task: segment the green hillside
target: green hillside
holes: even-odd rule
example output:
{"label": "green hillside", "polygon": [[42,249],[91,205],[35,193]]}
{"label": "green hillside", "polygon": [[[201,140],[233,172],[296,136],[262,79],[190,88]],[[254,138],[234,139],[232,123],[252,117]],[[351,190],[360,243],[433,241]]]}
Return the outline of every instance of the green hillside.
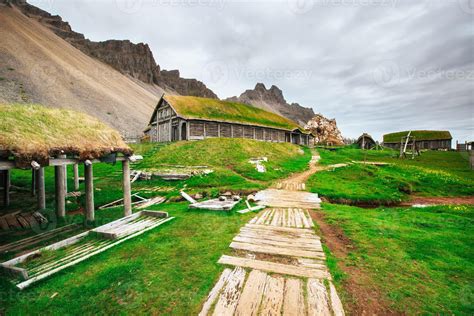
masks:
{"label": "green hillside", "polygon": [[[410,135],[415,137],[417,141],[420,140],[446,140],[453,139],[449,131],[445,131],[423,130],[417,130],[415,131],[411,131]],[[397,143],[401,141],[401,138],[408,135],[409,131],[404,131],[400,132],[391,133],[383,135],[383,139],[384,143],[391,143],[395,142]]]}

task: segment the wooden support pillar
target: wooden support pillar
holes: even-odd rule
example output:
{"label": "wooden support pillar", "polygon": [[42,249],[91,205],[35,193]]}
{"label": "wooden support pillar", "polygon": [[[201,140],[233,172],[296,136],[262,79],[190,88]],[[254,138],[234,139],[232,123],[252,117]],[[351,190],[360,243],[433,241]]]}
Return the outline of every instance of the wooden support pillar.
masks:
{"label": "wooden support pillar", "polygon": [[4,192],[3,200],[4,204],[2,204],[6,207],[10,205],[10,170],[6,170],[2,172],[4,173],[3,179],[4,181],[3,186]]}
{"label": "wooden support pillar", "polygon": [[46,209],[45,191],[44,172],[44,168],[42,167],[37,170],[36,171],[36,179],[37,185],[36,183],[37,189],[37,204],[38,210]]}
{"label": "wooden support pillar", "polygon": [[31,192],[32,196],[36,196],[36,170],[32,168],[31,171],[32,171],[31,182]]}
{"label": "wooden support pillar", "polygon": [[78,164],[74,164],[73,166],[74,178],[74,191],[79,191],[79,168]]}
{"label": "wooden support pillar", "polygon": [[93,170],[92,163],[87,159],[84,163],[84,168],[85,190],[85,215],[86,221],[91,222],[95,220],[94,203],[94,199],[93,176]]}
{"label": "wooden support pillar", "polygon": [[56,207],[56,211],[58,218],[65,217],[66,214],[65,209],[65,196],[64,179],[65,175],[64,174],[64,170],[63,166],[55,166],[55,183]]}
{"label": "wooden support pillar", "polygon": [[123,160],[122,162],[123,178],[123,190],[124,200],[123,198],[124,204],[124,216],[127,216],[132,214],[131,200],[131,194],[130,173],[130,169],[129,160]]}
{"label": "wooden support pillar", "polygon": [[[66,195],[68,191],[67,188],[67,165],[64,165],[63,167],[62,165],[64,177],[63,176],[64,183],[64,187],[65,193]],[[63,154],[58,156],[60,157],[58,158],[63,158],[61,159],[67,158],[67,156]]]}

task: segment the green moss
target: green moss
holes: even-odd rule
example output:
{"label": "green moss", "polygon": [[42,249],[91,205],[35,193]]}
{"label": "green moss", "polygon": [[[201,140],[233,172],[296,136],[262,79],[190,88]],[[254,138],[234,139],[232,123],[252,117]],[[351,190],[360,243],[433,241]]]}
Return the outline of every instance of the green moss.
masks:
{"label": "green moss", "polygon": [[[417,130],[415,131],[411,131],[410,135],[415,137],[417,141],[426,140],[446,140],[453,139],[449,131],[443,131],[421,130]],[[392,143],[394,142],[399,143],[401,140],[401,138],[408,135],[409,131],[400,132],[385,134],[383,138],[384,143]]]}
{"label": "green moss", "polygon": [[288,129],[292,130],[298,127],[297,123],[276,114],[258,108],[250,105],[240,103],[224,101],[212,99],[188,96],[179,96],[169,95],[164,97],[167,102],[171,104],[176,111],[182,116],[189,118],[218,120],[222,121],[235,122],[260,125],[270,127]]}

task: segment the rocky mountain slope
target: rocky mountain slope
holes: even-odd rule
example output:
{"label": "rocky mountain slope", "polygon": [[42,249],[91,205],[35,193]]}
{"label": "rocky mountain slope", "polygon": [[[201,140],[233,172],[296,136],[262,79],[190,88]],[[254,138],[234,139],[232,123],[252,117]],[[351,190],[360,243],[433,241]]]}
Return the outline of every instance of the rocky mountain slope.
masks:
{"label": "rocky mountain slope", "polygon": [[344,145],[344,140],[340,131],[339,130],[335,119],[328,119],[321,115],[322,114],[317,114],[310,120],[308,122],[304,127],[312,132],[317,136],[315,140],[318,144],[333,145]]}
{"label": "rocky mountain slope", "polygon": [[83,34],[73,31],[69,23],[62,20],[61,16],[51,14],[27,3],[23,0],[17,0],[15,1],[9,0],[27,16],[36,20],[62,38],[84,53],[101,61],[111,66],[122,73],[148,84],[155,84],[163,88],[168,91],[183,95],[188,95],[212,98],[217,98],[216,94],[204,85],[205,84],[195,79],[187,79],[180,77],[179,70],[161,70],[159,65],[156,62],[148,45],[143,43],[134,44],[128,40],[111,40],[100,42],[95,42],[85,38]]}
{"label": "rocky mountain slope", "polygon": [[143,130],[163,89],[156,85],[146,84],[122,73],[77,49],[37,21],[28,17],[15,7],[4,5],[0,0],[0,102],[39,103],[53,107],[69,108],[88,113],[95,116],[124,133],[138,133]]}
{"label": "rocky mountain slope", "polygon": [[303,126],[314,116],[313,110],[302,106],[297,103],[293,103],[289,104],[284,97],[281,89],[273,85],[268,90],[263,83],[257,83],[253,90],[247,90],[238,97],[236,96],[226,99],[230,101],[246,103],[281,115],[291,119]]}

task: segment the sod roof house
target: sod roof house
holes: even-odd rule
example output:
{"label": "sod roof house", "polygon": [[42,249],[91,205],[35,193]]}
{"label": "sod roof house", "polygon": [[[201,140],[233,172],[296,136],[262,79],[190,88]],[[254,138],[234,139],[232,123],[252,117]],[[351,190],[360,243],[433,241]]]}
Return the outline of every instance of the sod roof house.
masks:
{"label": "sod roof house", "polygon": [[151,141],[158,142],[168,142],[182,140],[196,140],[214,137],[241,138],[247,138],[265,141],[282,142],[290,142],[295,144],[308,145],[313,145],[314,136],[300,127],[295,122],[276,114],[245,104],[198,97],[186,96],[163,95],[159,101],[153,113],[148,126],[144,131]]}
{"label": "sod roof house", "polygon": [[399,149],[402,141],[402,138],[404,142],[408,135],[415,140],[416,148],[421,149],[431,149],[435,150],[440,149],[451,149],[452,136],[449,131],[420,130],[413,131],[406,131],[387,134],[383,135],[383,142],[384,146],[395,149]]}
{"label": "sod roof house", "polygon": [[44,168],[50,166],[55,167],[55,178],[56,212],[59,217],[65,217],[65,197],[67,189],[67,165],[74,165],[74,184],[76,191],[79,185],[78,174],[78,164],[84,164],[85,191],[86,199],[85,211],[86,219],[90,221],[94,221],[94,196],[92,167],[93,163],[122,161],[123,165],[124,204],[125,214],[131,213],[130,200],[130,176],[129,161],[132,151],[124,142],[118,132],[96,119],[85,114],[69,110],[48,108],[37,105],[10,105],[0,104],[0,173],[2,174],[3,202],[4,209],[0,211],[9,211],[5,208],[10,204],[10,173],[16,169],[32,169],[32,182],[37,198],[37,209],[45,209],[45,201]]}
{"label": "sod roof house", "polygon": [[376,146],[376,142],[375,141],[369,134],[365,133],[363,133],[357,140],[356,142],[362,150],[363,149],[371,149]]}

